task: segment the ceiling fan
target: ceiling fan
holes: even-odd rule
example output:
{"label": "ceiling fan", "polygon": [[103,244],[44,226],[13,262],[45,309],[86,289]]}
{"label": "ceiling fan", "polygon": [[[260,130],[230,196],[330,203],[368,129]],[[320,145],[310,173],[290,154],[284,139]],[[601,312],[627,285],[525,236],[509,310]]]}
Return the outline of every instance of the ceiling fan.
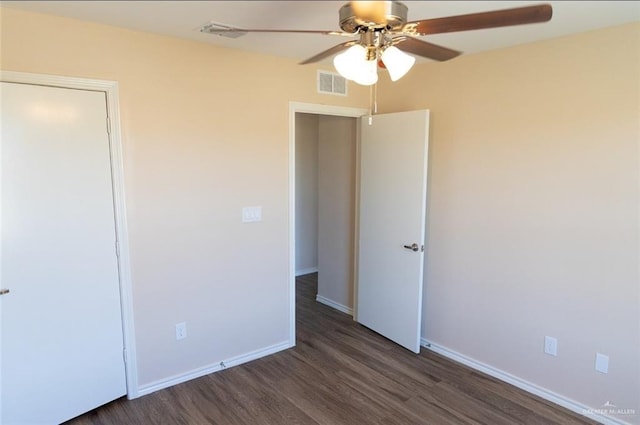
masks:
{"label": "ceiling fan", "polygon": [[317,62],[332,55],[343,52],[334,58],[334,65],[341,75],[362,85],[371,85],[377,82],[377,67],[388,69],[391,80],[396,81],[408,72],[415,62],[415,58],[407,53],[424,57],[438,61],[444,61],[457,57],[461,52],[421,40],[417,37],[435,34],[502,27],[545,22],[552,18],[552,7],[548,4],[543,4],[507,9],[407,22],[408,6],[398,1],[391,1],[352,1],[342,6],[339,11],[339,23],[341,31],[292,30],[282,29],[243,29],[210,24],[203,26],[200,31],[211,34],[224,35],[234,38],[248,33],[283,33],[316,34],[351,37],[358,39],[342,42],[299,63],[304,64]]}

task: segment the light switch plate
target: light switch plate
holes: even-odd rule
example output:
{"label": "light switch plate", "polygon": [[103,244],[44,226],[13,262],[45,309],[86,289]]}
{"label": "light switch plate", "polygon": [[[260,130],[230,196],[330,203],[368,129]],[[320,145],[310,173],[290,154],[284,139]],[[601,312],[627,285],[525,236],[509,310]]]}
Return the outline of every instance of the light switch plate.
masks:
{"label": "light switch plate", "polygon": [[262,206],[256,206],[254,207],[244,207],[242,210],[242,222],[246,223],[251,222],[258,222],[262,221]]}
{"label": "light switch plate", "polygon": [[544,345],[544,352],[549,355],[553,356],[557,356],[557,348],[558,342],[556,338],[548,336],[545,336]]}
{"label": "light switch plate", "polygon": [[595,367],[596,371],[606,374],[608,371],[609,357],[603,354],[599,353],[596,354]]}

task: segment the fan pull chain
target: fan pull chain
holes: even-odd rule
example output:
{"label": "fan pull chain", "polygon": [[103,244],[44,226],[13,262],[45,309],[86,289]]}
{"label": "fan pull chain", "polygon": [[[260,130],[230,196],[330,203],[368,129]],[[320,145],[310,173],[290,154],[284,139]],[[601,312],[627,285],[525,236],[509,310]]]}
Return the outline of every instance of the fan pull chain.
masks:
{"label": "fan pull chain", "polygon": [[370,97],[369,108],[368,125],[370,126],[372,125],[373,105],[374,104],[373,97],[373,86],[370,86]]}
{"label": "fan pull chain", "polygon": [[377,114],[378,112],[377,93],[377,83],[375,83],[374,86],[374,96],[373,100],[374,108],[374,114]]}
{"label": "fan pull chain", "polygon": [[368,125],[372,125],[373,119],[373,114],[377,114],[378,110],[377,97],[377,83],[376,83],[370,86],[370,102],[369,106]]}

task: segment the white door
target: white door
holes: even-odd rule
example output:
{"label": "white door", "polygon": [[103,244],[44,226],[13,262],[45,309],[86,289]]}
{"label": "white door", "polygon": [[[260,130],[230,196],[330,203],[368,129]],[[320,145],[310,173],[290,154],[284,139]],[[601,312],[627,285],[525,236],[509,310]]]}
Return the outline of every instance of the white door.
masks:
{"label": "white door", "polygon": [[42,424],[60,423],[126,394],[120,296],[115,240],[115,230],[105,93],[10,83],[1,83],[2,120],[1,159],[1,287],[10,291],[0,297],[0,385],[1,423],[5,425]]}
{"label": "white door", "polygon": [[420,340],[426,204],[429,112],[422,110],[409,112],[375,115],[370,126],[367,119],[361,119],[359,231],[357,305],[357,321],[417,354],[420,349]]}

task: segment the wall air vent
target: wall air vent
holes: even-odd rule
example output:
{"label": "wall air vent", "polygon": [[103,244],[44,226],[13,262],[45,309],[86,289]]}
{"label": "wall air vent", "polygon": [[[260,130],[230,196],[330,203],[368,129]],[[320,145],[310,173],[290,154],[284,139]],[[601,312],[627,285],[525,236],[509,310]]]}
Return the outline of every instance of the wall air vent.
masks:
{"label": "wall air vent", "polygon": [[247,34],[247,32],[233,27],[217,23],[211,22],[206,24],[199,28],[199,31],[205,33],[217,35],[222,37],[233,38],[238,38]]}
{"label": "wall air vent", "polygon": [[319,93],[346,96],[347,94],[347,83],[346,79],[338,74],[325,71],[318,71],[317,78],[317,89]]}

